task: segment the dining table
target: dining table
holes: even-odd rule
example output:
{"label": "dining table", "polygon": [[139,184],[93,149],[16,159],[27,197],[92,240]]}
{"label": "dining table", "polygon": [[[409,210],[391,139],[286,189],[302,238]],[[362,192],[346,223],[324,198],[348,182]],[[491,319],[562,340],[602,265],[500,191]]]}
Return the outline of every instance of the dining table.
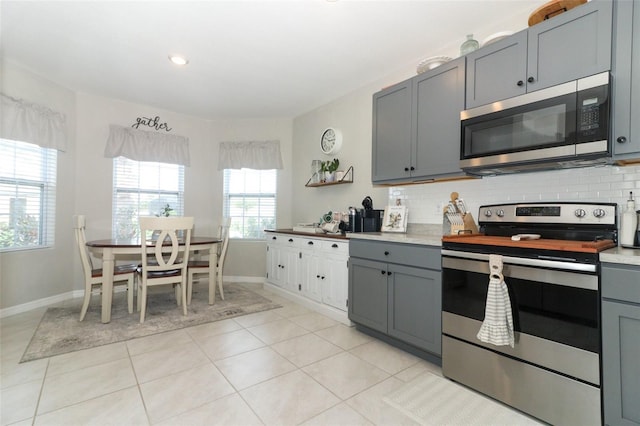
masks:
{"label": "dining table", "polygon": [[[111,320],[111,309],[113,294],[113,287],[114,267],[117,256],[141,254],[141,243],[139,238],[132,239],[105,239],[89,241],[86,244],[89,250],[97,257],[102,257],[102,262],[103,276],[101,305],[102,303],[101,319],[102,323],[109,323]],[[222,241],[219,237],[191,236],[189,251],[203,251],[208,250],[209,265],[217,265],[217,247]],[[214,268],[209,274],[209,304],[215,304],[215,294],[216,274]],[[153,246],[149,246],[149,250],[153,250]],[[184,241],[178,242],[183,245]]]}

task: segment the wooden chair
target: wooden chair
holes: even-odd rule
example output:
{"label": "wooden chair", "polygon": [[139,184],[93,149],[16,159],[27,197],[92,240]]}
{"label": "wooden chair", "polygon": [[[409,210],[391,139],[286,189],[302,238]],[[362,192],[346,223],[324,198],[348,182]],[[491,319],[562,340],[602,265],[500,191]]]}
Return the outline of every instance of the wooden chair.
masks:
{"label": "wooden chair", "polygon": [[[183,315],[187,315],[186,293],[187,271],[191,234],[194,223],[194,217],[139,217],[141,235],[141,266],[139,270],[140,278],[138,289],[138,301],[140,308],[140,323],[144,322],[146,310],[147,294],[147,289],[152,286],[172,284],[175,288],[178,307],[182,302],[183,310]],[[179,233],[182,233],[182,238],[178,237]]]}
{"label": "wooden chair", "polygon": [[[74,215],[74,228],[75,236],[79,251],[84,275],[85,287],[84,298],[79,320],[83,321],[89,306],[93,286],[102,285],[103,277],[102,269],[94,269],[91,257],[86,245],[86,237],[85,233],[86,223],[85,215]],[[128,309],[129,313],[133,313],[134,305],[134,295],[135,281],[137,266],[136,264],[127,264],[114,267],[114,289],[116,284],[127,284],[127,290]]]}
{"label": "wooden chair", "polygon": [[[229,238],[229,230],[231,218],[227,217],[224,217],[218,229],[218,237],[223,241],[217,247],[218,251],[217,256],[217,264],[214,273],[216,273],[216,277],[221,298],[224,300],[223,283],[223,268],[228,246]],[[194,275],[199,274],[211,273],[211,269],[208,261],[198,261],[194,260],[189,262],[188,269],[187,304],[191,304]]]}

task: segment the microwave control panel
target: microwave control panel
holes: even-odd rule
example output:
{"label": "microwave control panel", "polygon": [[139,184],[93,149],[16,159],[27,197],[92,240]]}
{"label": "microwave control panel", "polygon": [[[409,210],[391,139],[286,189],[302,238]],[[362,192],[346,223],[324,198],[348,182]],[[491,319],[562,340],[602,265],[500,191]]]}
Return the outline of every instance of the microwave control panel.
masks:
{"label": "microwave control panel", "polygon": [[608,127],[609,101],[608,90],[609,86],[605,85],[586,89],[578,92],[577,104],[577,130],[578,142],[583,142],[601,140],[606,140],[608,136],[605,131]]}

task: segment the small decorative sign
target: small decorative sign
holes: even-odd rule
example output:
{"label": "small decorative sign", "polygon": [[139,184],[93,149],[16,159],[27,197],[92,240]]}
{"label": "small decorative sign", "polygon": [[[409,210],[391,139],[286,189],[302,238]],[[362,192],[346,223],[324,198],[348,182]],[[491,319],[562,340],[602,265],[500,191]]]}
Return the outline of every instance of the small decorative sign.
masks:
{"label": "small decorative sign", "polygon": [[162,123],[161,124],[159,116],[153,118],[145,117],[137,117],[136,122],[130,126],[133,128],[138,129],[140,125],[154,128],[157,130],[164,130],[168,132],[172,130],[166,122]]}
{"label": "small decorative sign", "polygon": [[381,229],[382,232],[406,232],[407,226],[407,210],[406,206],[398,205],[392,206],[390,205],[385,208],[382,226]]}

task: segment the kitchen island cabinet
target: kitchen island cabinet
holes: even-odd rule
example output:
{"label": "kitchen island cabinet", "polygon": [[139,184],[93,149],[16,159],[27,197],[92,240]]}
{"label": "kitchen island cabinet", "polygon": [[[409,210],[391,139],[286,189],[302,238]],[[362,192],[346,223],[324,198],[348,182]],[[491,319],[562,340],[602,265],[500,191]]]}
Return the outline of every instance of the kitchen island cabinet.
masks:
{"label": "kitchen island cabinet", "polygon": [[439,247],[352,239],[350,245],[349,290],[349,318],[356,324],[389,337],[389,343],[399,342],[417,349],[418,355],[426,353],[439,358],[441,353],[441,302],[440,251]]}
{"label": "kitchen island cabinet", "polygon": [[492,44],[467,54],[466,83],[466,109],[472,108],[557,85],[563,83],[603,72],[611,70],[612,24],[612,0],[593,0]]}
{"label": "kitchen island cabinet", "polygon": [[613,129],[612,134],[614,159],[622,164],[630,162],[636,163],[640,162],[640,120],[636,119],[640,116],[640,41],[640,4],[636,1],[619,1],[614,3],[614,44],[612,72],[615,84],[613,86],[612,119]]}
{"label": "kitchen island cabinet", "polygon": [[465,175],[459,167],[460,119],[460,111],[464,108],[465,58],[458,58],[373,95],[372,183],[390,184],[453,178]]}
{"label": "kitchen island cabinet", "polygon": [[602,347],[604,418],[606,425],[614,426],[621,425],[640,425],[640,336],[640,265],[631,265],[602,263]]}
{"label": "kitchen island cabinet", "polygon": [[350,324],[347,316],[348,266],[348,249],[349,243],[346,239],[314,237],[310,237],[292,232],[285,233],[269,232],[267,239],[267,268],[265,285],[280,294],[346,324]]}

